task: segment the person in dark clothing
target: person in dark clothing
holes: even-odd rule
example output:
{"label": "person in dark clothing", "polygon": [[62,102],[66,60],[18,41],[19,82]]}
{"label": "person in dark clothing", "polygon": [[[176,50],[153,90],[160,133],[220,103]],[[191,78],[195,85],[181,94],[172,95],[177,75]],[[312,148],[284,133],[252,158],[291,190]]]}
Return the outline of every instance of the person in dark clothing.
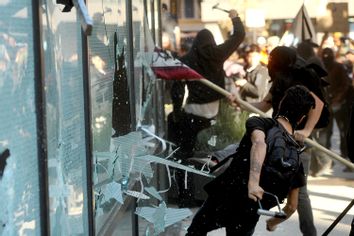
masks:
{"label": "person in dark clothing", "polygon": [[348,157],[347,148],[346,133],[348,129],[349,119],[348,115],[350,111],[351,100],[353,97],[353,93],[354,91],[349,78],[343,65],[335,61],[335,55],[332,49],[328,48],[324,48],[321,56],[324,64],[328,72],[328,76],[325,78],[329,84],[327,91],[329,99],[329,103],[330,109],[332,113],[332,118],[330,123],[327,129],[327,137],[329,144],[327,148],[331,148],[330,141],[330,137],[332,136],[333,128],[334,121],[336,121],[339,131],[340,135],[340,147],[341,155],[346,158]]}
{"label": "person in dark clothing", "polygon": [[[349,122],[349,128],[347,136],[347,143],[349,144],[353,144],[354,142],[354,100],[352,101],[350,117]],[[348,156],[352,163],[353,162],[354,164],[354,145],[348,145]],[[354,236],[354,217],[353,217],[351,225],[351,230],[349,236]]]}
{"label": "person in dark clothing", "polygon": [[[171,91],[171,95],[173,106],[173,110],[168,117],[168,139],[172,142],[176,144],[179,149],[173,156],[177,159],[182,160],[182,163],[187,164],[187,159],[193,156],[198,133],[202,130],[211,126],[211,122],[218,113],[219,105],[219,100],[224,96],[198,81],[189,81],[185,83],[180,81],[175,81],[172,86]],[[229,15],[232,21],[234,29],[232,35],[223,43],[217,46],[212,34],[209,30],[204,29],[199,32],[194,40],[191,48],[187,54],[183,56],[180,60],[201,75],[206,79],[223,88],[225,87],[225,73],[223,69],[223,64],[228,57],[236,50],[243,40],[245,36],[245,30],[236,10],[230,10]],[[189,198],[192,194],[190,189],[185,189],[183,176],[179,177],[177,176],[180,194],[179,199]],[[189,93],[184,107],[182,106],[185,93],[185,84],[187,85]]]}
{"label": "person in dark clothing", "polygon": [[[347,136],[347,143],[354,144],[354,100],[350,101],[352,102],[349,122],[349,126]],[[348,145],[348,156],[352,163],[353,162],[354,164],[354,145]]]}
{"label": "person in dark clothing", "polygon": [[[187,236],[200,235],[205,235],[210,231],[222,227],[226,227],[227,235],[252,235],[259,218],[257,200],[261,200],[263,209],[269,209],[277,205],[276,200],[263,193],[266,191],[276,195],[281,202],[289,195],[288,202],[283,209],[288,219],[296,209],[298,188],[306,184],[302,165],[299,158],[298,148],[300,147],[293,137],[294,131],[300,122],[315,104],[314,100],[309,91],[303,86],[294,86],[289,89],[282,100],[275,119],[271,118],[250,117],[246,123],[246,133],[243,137],[229,167],[221,174],[205,186],[208,196],[207,200],[196,214],[188,231]],[[277,224],[284,220],[271,218],[267,223],[268,230],[274,230]]]}
{"label": "person in dark clothing", "polygon": [[[170,115],[175,121],[183,119],[189,120],[185,125],[192,127],[186,127],[177,133],[177,140],[173,140],[180,148],[179,152],[184,154],[180,158],[185,159],[193,155],[193,149],[197,133],[210,125],[210,120],[214,118],[218,112],[219,100],[224,96],[205,85],[197,81],[190,81],[186,82],[188,89],[188,96],[186,101],[186,105],[182,107],[184,96],[184,83],[180,81],[175,81],[171,90],[171,94],[173,105],[173,111]],[[216,45],[213,35],[209,30],[205,29],[199,32],[193,42],[192,47],[187,54],[180,59],[185,64],[199,73],[206,79],[223,88],[225,87],[223,64],[226,59],[235,51],[244,39],[245,33],[243,25],[235,10],[231,10],[229,15],[232,20],[234,27],[234,31],[230,38],[220,45]],[[188,136],[183,132],[187,130],[193,130],[194,135]],[[194,128],[191,126],[199,126],[200,128],[196,127]]]}
{"label": "person in dark clothing", "polygon": [[[301,232],[305,236],[314,236],[317,234],[312,211],[311,202],[307,192],[307,186],[300,188],[298,211],[299,224]],[[306,177],[310,172],[312,176],[318,174],[327,170],[331,167],[331,159],[324,153],[320,152],[313,148],[307,148],[301,155],[302,162],[304,166]],[[303,41],[297,45],[296,50],[299,56],[303,58],[307,64],[313,65],[317,72],[320,82],[318,85],[319,89],[325,88],[328,84],[321,78],[328,74],[324,67],[324,66],[319,57],[317,57],[314,49],[319,46],[309,41]],[[327,147],[326,131],[326,127],[322,127],[324,128],[314,129],[311,135],[311,138],[323,146]]]}
{"label": "person in dark clothing", "polygon": [[[271,51],[268,66],[268,71],[271,78],[272,84],[269,92],[261,102],[250,103],[264,112],[265,112],[272,108],[273,110],[273,118],[277,114],[280,101],[284,95],[284,92],[289,88],[296,85],[303,85],[309,89],[311,94],[315,100],[316,106],[310,110],[305,121],[295,130],[294,135],[296,140],[303,142],[305,138],[309,137],[312,131],[315,127],[321,115],[324,103],[316,94],[314,91],[317,91],[321,82],[321,78],[317,75],[319,72],[317,67],[313,74],[308,71],[313,70],[307,66],[304,60],[299,57],[294,49],[283,46],[279,46]],[[317,233],[314,225],[310,199],[307,192],[307,185],[300,187],[299,197],[300,199],[298,207],[300,224],[300,229],[304,236],[315,236]],[[301,158],[304,159],[304,168],[307,176],[308,168],[309,156],[301,155]]]}

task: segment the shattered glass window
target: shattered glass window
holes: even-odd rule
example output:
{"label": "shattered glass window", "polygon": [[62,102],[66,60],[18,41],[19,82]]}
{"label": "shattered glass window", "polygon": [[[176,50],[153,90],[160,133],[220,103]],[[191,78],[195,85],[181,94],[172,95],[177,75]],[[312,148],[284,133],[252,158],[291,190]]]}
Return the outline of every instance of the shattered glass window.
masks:
{"label": "shattered glass window", "polygon": [[44,46],[46,99],[48,158],[48,173],[51,235],[88,235],[88,212],[86,172],[86,149],[85,126],[82,61],[82,50],[81,25],[76,13],[76,9],[72,7],[71,12],[61,12],[62,8],[53,1],[44,1],[45,9],[42,20]]}
{"label": "shattered glass window", "polygon": [[[91,103],[92,115],[93,157],[93,177],[95,229],[97,235],[108,234],[114,235],[114,231],[119,233],[115,235],[131,234],[132,230],[131,216],[133,211],[133,197],[127,199],[129,191],[131,165],[130,160],[136,147],[127,146],[131,141],[128,135],[132,131],[131,122],[130,85],[128,77],[128,45],[126,19],[126,6],[125,1],[99,1],[93,0],[88,2],[89,13],[93,18],[93,29],[92,34],[89,38]],[[113,219],[123,223],[115,224],[109,224]]]}
{"label": "shattered glass window", "polygon": [[21,2],[15,1],[2,1],[0,5],[0,108],[0,200],[0,235],[40,235],[41,224],[40,221],[39,188],[39,180],[37,140],[35,94],[35,82],[34,65],[34,56],[32,23],[32,1]]}

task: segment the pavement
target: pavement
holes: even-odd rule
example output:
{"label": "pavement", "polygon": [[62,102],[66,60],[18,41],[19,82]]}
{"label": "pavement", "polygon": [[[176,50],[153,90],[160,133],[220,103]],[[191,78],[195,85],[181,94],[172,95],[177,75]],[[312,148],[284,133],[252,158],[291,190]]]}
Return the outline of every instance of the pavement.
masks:
{"label": "pavement", "polygon": [[[308,190],[312,205],[315,224],[317,231],[317,235],[322,235],[333,222],[354,198],[354,172],[343,172],[344,166],[338,163],[331,170],[320,177],[308,177]],[[296,211],[288,220],[279,225],[273,233],[266,230],[266,220],[269,217],[263,216],[261,217],[256,227],[254,236],[293,236],[302,235],[299,228],[298,217]],[[351,222],[354,216],[354,206],[350,210],[328,235],[339,236],[349,236]],[[186,231],[185,230],[190,224],[192,217],[190,217],[182,222],[179,226],[179,233],[168,231],[165,235],[185,235]],[[208,233],[208,236],[225,236],[226,234],[224,228]],[[191,209],[195,213],[198,209],[196,208]]]}

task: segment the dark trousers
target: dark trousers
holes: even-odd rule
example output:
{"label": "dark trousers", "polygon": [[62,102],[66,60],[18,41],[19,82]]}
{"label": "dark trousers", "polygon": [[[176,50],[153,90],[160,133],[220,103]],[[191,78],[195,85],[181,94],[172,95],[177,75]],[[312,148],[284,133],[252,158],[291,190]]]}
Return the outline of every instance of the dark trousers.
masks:
{"label": "dark trousers", "polygon": [[331,121],[328,127],[328,133],[329,137],[331,136],[333,132],[333,128],[334,124],[333,125],[334,119],[336,122],[339,130],[340,136],[340,147],[341,155],[346,158],[348,157],[347,138],[346,136],[349,128],[349,121],[350,107],[350,103],[346,101],[341,105],[340,106],[340,107],[333,111],[333,116]]}
{"label": "dark trousers", "polygon": [[[187,159],[193,157],[196,141],[197,143],[197,136],[200,131],[209,127],[210,127],[210,119],[205,118],[197,116],[183,112],[178,113],[180,114],[170,113],[168,116],[168,140],[176,144],[179,149],[178,149],[174,155],[175,159],[181,160],[181,163],[186,165],[190,164]],[[192,207],[198,205],[198,204],[194,197],[194,192],[193,175],[184,171],[176,169],[175,171],[176,175],[175,175],[177,184],[178,192],[178,203],[179,207]]]}
{"label": "dark trousers", "polygon": [[[217,199],[212,197],[208,197],[208,198],[193,218],[192,223],[188,229],[186,236],[205,236],[209,232],[216,229],[224,227],[226,228],[226,234],[229,236],[249,236],[253,235],[256,224],[259,218],[256,212],[257,207],[256,205],[254,209],[250,208],[247,210],[243,210],[238,207],[234,207],[226,202],[228,201],[224,199]],[[245,201],[251,201],[253,200],[247,199]],[[237,201],[236,197],[233,201]]]}
{"label": "dark trousers", "polygon": [[202,130],[207,128],[211,126],[211,119],[210,119],[183,112],[184,111],[177,113],[173,112],[169,114],[167,119],[168,127],[168,140],[176,144],[179,149],[176,153],[175,157],[183,161],[193,156],[198,133]]}
{"label": "dark trousers", "polygon": [[[298,207],[297,209],[298,213],[300,230],[301,230],[303,236],[316,236],[317,234],[316,228],[314,224],[314,220],[313,215],[311,203],[308,193],[307,189],[307,185],[301,187],[299,192],[298,203]],[[308,152],[303,152],[300,156],[304,169],[306,176],[308,175],[309,169],[310,160],[311,156]]]}

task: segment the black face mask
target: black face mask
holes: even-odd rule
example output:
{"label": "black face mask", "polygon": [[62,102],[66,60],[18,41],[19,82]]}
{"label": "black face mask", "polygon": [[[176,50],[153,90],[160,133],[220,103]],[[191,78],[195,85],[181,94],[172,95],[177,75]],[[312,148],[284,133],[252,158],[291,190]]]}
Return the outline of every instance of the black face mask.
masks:
{"label": "black face mask", "polygon": [[290,71],[292,67],[295,63],[297,58],[295,50],[292,49],[288,47],[283,46],[279,46],[272,50],[270,54],[270,58],[268,66],[269,74],[271,77],[280,72],[281,73],[286,73]]}
{"label": "black face mask", "polygon": [[335,60],[334,53],[331,49],[327,48],[325,48],[322,53],[322,60],[323,62],[326,66],[329,65],[333,64]]}
{"label": "black face mask", "polygon": [[326,66],[330,65],[334,63],[334,57],[333,57],[329,55],[324,55],[322,59],[322,60],[325,65]]}

